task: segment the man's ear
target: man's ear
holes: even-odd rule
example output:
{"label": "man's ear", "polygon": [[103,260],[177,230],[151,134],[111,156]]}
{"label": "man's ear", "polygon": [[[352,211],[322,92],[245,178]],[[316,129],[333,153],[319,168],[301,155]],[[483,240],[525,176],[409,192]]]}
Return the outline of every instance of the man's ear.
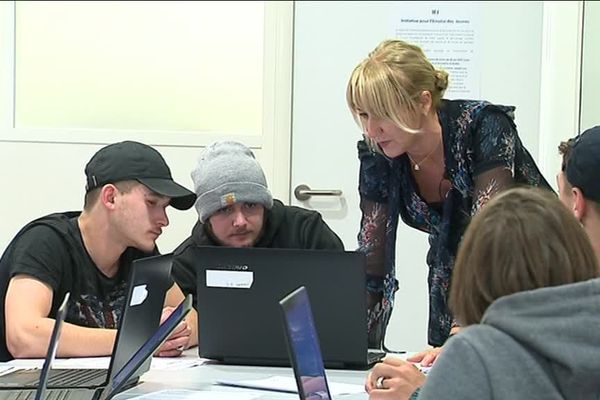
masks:
{"label": "man's ear", "polygon": [[587,202],[581,190],[576,187],[572,187],[573,203],[573,212],[578,221],[582,222],[586,215],[587,209]]}
{"label": "man's ear", "polygon": [[100,201],[105,207],[110,209],[114,209],[116,205],[115,200],[118,193],[118,189],[112,184],[107,184],[102,187],[100,195]]}
{"label": "man's ear", "polygon": [[421,110],[423,114],[423,115],[427,116],[431,110],[432,108],[432,97],[430,92],[428,91],[422,91],[420,95]]}

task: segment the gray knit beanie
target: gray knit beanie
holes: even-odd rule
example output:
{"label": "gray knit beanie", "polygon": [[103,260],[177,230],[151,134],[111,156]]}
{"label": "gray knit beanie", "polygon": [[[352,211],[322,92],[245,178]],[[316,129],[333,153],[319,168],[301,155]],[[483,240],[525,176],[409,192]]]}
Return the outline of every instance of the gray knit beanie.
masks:
{"label": "gray knit beanie", "polygon": [[205,223],[211,215],[220,209],[239,202],[262,204],[269,210],[273,204],[273,198],[267,187],[267,183],[263,170],[250,149],[241,143],[230,141],[220,141],[212,144],[206,148],[200,156],[196,166],[191,173],[195,191],[198,197],[195,204],[200,222]]}

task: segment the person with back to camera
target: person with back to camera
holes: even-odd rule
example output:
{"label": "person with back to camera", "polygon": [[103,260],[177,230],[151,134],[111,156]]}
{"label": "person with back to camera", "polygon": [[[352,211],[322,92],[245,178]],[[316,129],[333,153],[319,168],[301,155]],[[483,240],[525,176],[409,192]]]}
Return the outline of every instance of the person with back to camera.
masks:
{"label": "person with back to camera", "polygon": [[464,232],[472,217],[497,193],[516,184],[550,187],[519,138],[513,118],[514,108],[477,100],[447,100],[442,98],[448,85],[448,73],[434,68],[420,48],[400,40],[386,40],[381,43],[352,72],[347,88],[347,104],[364,133],[364,139],[358,142],[358,155],[360,160],[359,189],[362,216],[359,234],[359,250],[367,254],[367,288],[369,300],[369,347],[381,347],[392,310],[394,294],[398,287],[395,271],[396,233],[400,217],[407,225],[429,234],[430,248],[427,255],[429,294],[428,343],[434,347],[410,359],[426,365],[431,364],[450,335],[460,330],[448,307],[447,298],[455,256]]}
{"label": "person with back to camera", "polygon": [[[95,153],[85,167],[86,187],[83,211],[55,213],[34,220],[21,229],[8,246],[0,260],[2,307],[0,322],[3,339],[0,344],[0,357],[4,362],[14,358],[41,358],[46,354],[57,310],[66,292],[70,293],[69,305],[58,348],[58,355],[62,357],[86,357],[111,355],[127,294],[128,278],[134,260],[158,254],[156,241],[169,222],[166,210],[169,205],[181,210],[189,209],[195,203],[195,194],[173,181],[169,167],[158,151],[147,145],[130,140],[105,146]],[[197,341],[195,312],[188,317],[189,323],[182,323],[160,349],[158,356],[180,356],[183,350]],[[166,296],[162,319],[166,318],[184,298],[177,285],[173,285]]]}
{"label": "person with back to camera", "polygon": [[212,144],[203,151],[191,175],[198,198],[195,205],[198,215],[198,221],[193,228],[191,235],[174,251],[173,276],[185,294],[192,293],[196,298],[196,286],[197,282],[193,247],[202,246],[255,247],[272,248],[344,250],[344,245],[338,236],[329,228],[318,212],[297,207],[284,205],[281,201],[274,199],[269,191],[263,170],[250,149],[242,143],[231,141],[220,141]]}
{"label": "person with back to camera", "polygon": [[496,196],[473,220],[467,230],[456,260],[450,297],[450,305],[462,327],[461,332],[450,339],[426,379],[413,365],[399,359],[388,359],[374,367],[365,384],[372,400],[408,399],[413,390],[424,382],[417,399],[509,400],[598,399],[600,392],[600,334],[600,270],[588,237],[570,211],[549,191],[529,188],[515,188]]}
{"label": "person with back to camera", "polygon": [[585,131],[580,135],[560,144],[559,151],[562,156],[561,170],[557,176],[557,180],[559,191],[559,198],[573,213],[585,229],[592,243],[596,256],[600,261],[600,181],[597,174],[600,169],[600,126],[596,126]]}

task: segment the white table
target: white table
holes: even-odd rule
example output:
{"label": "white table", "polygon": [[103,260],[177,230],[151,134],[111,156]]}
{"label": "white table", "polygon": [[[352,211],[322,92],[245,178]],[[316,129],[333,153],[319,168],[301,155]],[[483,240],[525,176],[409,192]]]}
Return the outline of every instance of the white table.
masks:
{"label": "white table", "polygon": [[[256,399],[298,399],[298,394],[240,388],[219,385],[215,383],[219,378],[234,381],[259,379],[274,376],[288,376],[293,379],[293,373],[292,368],[227,365],[211,362],[189,368],[179,369],[176,365],[171,369],[159,369],[161,363],[156,361],[151,370],[142,376],[138,385],[115,396],[114,400],[125,400],[137,396],[161,390],[176,389],[228,392],[250,391],[259,395]],[[363,385],[368,371],[328,369],[326,372],[329,383],[336,382]],[[76,365],[78,360],[55,360],[56,367],[67,366],[85,368],[108,366],[108,357],[93,359],[81,359],[81,365]],[[41,367],[43,360],[33,360],[14,360],[1,365],[12,365],[18,367]],[[198,349],[194,348],[186,351],[179,360],[183,362],[198,359]],[[364,400],[368,398],[366,393],[339,396],[331,395],[337,399]],[[158,359],[158,361],[174,361],[178,359]]]}
{"label": "white table", "polygon": [[[124,400],[138,395],[166,389],[186,389],[208,391],[247,391],[251,390],[256,393],[260,393],[259,399],[298,399],[298,395],[294,394],[229,387],[215,384],[218,379],[236,380],[244,380],[265,378],[275,375],[293,377],[292,368],[270,367],[244,366],[213,364],[206,364],[199,366],[182,370],[152,370],[142,376],[141,384],[116,396],[114,400]],[[367,372],[363,371],[337,370],[326,370],[328,382],[339,382],[363,385]],[[366,392],[361,394],[338,396],[344,399],[368,399]]]}

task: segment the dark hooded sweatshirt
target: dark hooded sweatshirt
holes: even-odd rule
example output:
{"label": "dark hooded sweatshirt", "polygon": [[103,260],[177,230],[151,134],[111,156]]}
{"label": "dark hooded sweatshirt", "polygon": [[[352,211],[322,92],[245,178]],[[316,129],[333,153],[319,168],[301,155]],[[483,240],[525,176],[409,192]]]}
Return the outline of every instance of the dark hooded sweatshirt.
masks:
{"label": "dark hooded sweatshirt", "polygon": [[[254,247],[269,248],[344,250],[344,246],[340,238],[326,224],[318,212],[294,206],[287,206],[278,200],[274,200],[273,207],[269,210],[265,210],[265,224],[262,233]],[[185,295],[190,293],[194,294],[194,304],[196,304],[196,289],[197,281],[192,248],[199,246],[218,246],[222,245],[206,230],[206,226],[198,221],[192,230],[192,234],[174,251],[175,257],[173,264],[173,277]]]}

